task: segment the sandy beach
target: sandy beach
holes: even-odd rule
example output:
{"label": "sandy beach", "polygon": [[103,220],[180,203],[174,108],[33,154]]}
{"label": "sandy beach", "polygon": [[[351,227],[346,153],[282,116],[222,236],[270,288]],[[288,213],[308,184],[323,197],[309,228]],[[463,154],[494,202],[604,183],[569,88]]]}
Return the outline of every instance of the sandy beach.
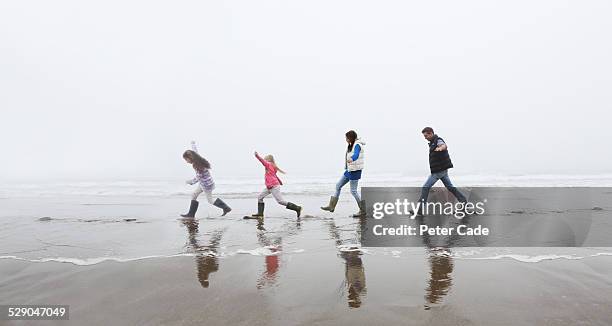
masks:
{"label": "sandy beach", "polygon": [[231,196],[227,200],[235,209],[229,216],[221,218],[213,206],[204,206],[195,220],[181,220],[176,215],[185,205],[185,199],[179,196],[170,198],[126,196],[51,196],[43,199],[3,198],[2,249],[0,264],[0,304],[70,304],[70,321],[0,321],[4,325],[218,325],[222,324],[263,325],[407,324],[412,325],[607,325],[611,324],[612,251],[608,248],[368,248],[360,247],[358,235],[359,222],[349,216],[357,207],[349,196],[344,196],[334,214],[317,211],[327,196],[294,194],[286,196],[305,206],[304,216],[300,219],[271,200],[267,201],[267,218],[262,222],[241,219],[243,215],[253,212],[254,199],[244,195]]}

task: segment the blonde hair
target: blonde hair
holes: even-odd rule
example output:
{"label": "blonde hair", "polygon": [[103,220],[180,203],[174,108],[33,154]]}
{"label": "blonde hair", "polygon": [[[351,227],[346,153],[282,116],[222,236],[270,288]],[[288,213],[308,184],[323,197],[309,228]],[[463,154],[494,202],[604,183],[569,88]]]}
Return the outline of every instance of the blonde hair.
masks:
{"label": "blonde hair", "polygon": [[265,160],[269,162],[280,172],[284,174],[285,174],[285,172],[277,166],[277,165],[273,156],[274,155],[269,154],[265,156],[264,159]]}

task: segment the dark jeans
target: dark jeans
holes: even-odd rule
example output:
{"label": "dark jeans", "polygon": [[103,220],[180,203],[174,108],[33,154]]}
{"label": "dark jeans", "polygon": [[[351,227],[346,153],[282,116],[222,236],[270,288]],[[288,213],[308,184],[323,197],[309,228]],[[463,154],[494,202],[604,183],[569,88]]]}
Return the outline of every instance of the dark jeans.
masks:
{"label": "dark jeans", "polygon": [[448,170],[444,170],[444,171],[433,173],[430,175],[424,185],[423,185],[421,194],[420,201],[424,203],[427,202],[428,197],[431,187],[439,180],[441,180],[446,188],[456,197],[459,202],[467,202],[467,199],[457,189],[452,183],[448,175]]}

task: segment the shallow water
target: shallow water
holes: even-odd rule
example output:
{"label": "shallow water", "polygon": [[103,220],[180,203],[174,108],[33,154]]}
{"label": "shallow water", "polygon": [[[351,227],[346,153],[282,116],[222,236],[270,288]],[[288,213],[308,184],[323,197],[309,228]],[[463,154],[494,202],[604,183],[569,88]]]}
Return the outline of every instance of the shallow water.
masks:
{"label": "shallow water", "polygon": [[[49,261],[68,262],[80,265],[94,264],[106,260],[127,261],[151,258],[202,254],[203,251],[220,258],[243,254],[262,256],[283,254],[298,255],[307,252],[335,251],[339,253],[350,252],[381,256],[397,259],[409,259],[427,255],[425,248],[361,248],[359,241],[359,221],[348,216],[357,208],[351,198],[345,198],[339,203],[337,211],[332,214],[320,211],[317,207],[325,204],[326,197],[295,196],[291,199],[304,205],[303,217],[298,220],[292,212],[268,200],[265,221],[243,220],[242,216],[252,214],[256,204],[252,199],[232,198],[226,200],[235,208],[227,217],[220,217],[217,208],[203,203],[195,219],[182,219],[177,214],[189,204],[185,199],[169,198],[98,196],[64,196],[60,198],[27,198],[5,199],[0,223],[1,258],[40,262]],[[534,262],[553,259],[577,259],[609,255],[612,251],[605,248],[453,248],[450,254],[456,259],[510,259],[525,262]],[[216,240],[214,246],[209,245],[211,238]]]}

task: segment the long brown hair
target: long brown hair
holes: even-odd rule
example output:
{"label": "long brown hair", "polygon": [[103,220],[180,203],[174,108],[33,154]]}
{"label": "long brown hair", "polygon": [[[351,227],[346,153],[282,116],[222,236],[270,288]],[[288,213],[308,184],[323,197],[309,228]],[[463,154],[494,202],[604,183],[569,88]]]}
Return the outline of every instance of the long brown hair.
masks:
{"label": "long brown hair", "polygon": [[183,154],[183,158],[185,159],[189,159],[195,170],[200,171],[207,169],[210,169],[211,167],[210,163],[196,152],[192,150],[186,150]]}
{"label": "long brown hair", "polygon": [[349,130],[351,131],[346,132],[345,136],[350,141],[347,147],[347,153],[352,151],[354,144],[357,139],[357,133],[353,130]]}

